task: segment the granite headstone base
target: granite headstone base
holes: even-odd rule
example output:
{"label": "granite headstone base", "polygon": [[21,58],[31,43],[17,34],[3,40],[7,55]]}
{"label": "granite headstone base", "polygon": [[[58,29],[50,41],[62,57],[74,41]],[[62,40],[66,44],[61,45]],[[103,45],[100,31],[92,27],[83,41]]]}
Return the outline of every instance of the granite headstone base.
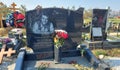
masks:
{"label": "granite headstone base", "polygon": [[82,54],[86,57],[84,58],[88,58],[87,59],[95,68],[97,68],[100,62],[94,55],[91,51],[90,49],[86,48],[84,54]]}

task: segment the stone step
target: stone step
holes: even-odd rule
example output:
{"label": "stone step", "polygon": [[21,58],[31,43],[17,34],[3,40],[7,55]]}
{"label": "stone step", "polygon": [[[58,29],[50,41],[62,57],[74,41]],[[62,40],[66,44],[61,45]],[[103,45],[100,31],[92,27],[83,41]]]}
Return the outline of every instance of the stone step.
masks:
{"label": "stone step", "polygon": [[[27,53],[25,59],[26,60],[36,60],[47,59],[51,59],[52,58],[53,60],[54,56],[54,51],[39,51],[41,50],[38,51],[34,53]],[[80,51],[78,50],[70,50],[66,51],[62,51],[61,55],[63,59],[65,57],[70,57],[81,56]],[[74,54],[73,55],[73,53],[74,53]]]}
{"label": "stone step", "polygon": [[78,65],[79,63],[81,66],[90,67],[94,67],[85,59],[87,58],[83,57],[77,56],[79,57],[72,57],[62,58],[62,59],[61,63],[55,64],[55,63],[54,59],[41,60],[35,61],[36,60],[30,61],[25,61],[23,67],[24,65],[24,69],[22,70],[38,70],[39,67],[41,67],[41,64],[45,64],[49,63],[49,64],[46,68],[46,70],[77,70],[75,67],[70,64],[69,63],[73,61],[76,61]]}
{"label": "stone step", "polygon": [[25,56],[25,61],[34,60],[38,60],[47,59],[51,59],[55,56],[53,54],[54,52],[53,51],[41,52],[37,51],[39,52],[31,53],[27,53]]}

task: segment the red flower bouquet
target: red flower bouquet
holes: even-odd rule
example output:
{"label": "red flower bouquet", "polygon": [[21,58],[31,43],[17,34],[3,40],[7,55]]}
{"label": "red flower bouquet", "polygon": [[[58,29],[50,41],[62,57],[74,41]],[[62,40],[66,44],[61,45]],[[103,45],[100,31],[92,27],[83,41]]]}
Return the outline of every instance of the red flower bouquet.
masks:
{"label": "red flower bouquet", "polygon": [[55,30],[55,34],[54,41],[55,47],[58,47],[56,48],[61,47],[62,47],[63,43],[64,45],[64,40],[68,38],[68,33],[64,30]]}

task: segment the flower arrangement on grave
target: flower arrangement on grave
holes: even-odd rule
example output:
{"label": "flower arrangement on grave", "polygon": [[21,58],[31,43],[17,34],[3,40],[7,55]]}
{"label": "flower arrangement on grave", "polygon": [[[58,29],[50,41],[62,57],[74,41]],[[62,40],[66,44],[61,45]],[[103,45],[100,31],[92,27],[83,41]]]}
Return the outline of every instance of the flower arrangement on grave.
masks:
{"label": "flower arrangement on grave", "polygon": [[16,43],[15,39],[7,38],[1,38],[0,41],[0,48],[5,44],[7,48],[15,46],[17,44],[13,44]]}
{"label": "flower arrangement on grave", "polygon": [[9,37],[12,38],[10,37],[14,38],[15,36],[15,34],[22,35],[22,30],[19,28],[14,28],[16,29],[11,29],[13,30],[9,31]]}
{"label": "flower arrangement on grave", "polygon": [[0,38],[0,49],[4,43],[5,44],[12,42],[13,41],[9,38]]}
{"label": "flower arrangement on grave", "polygon": [[0,39],[0,43],[5,44],[9,43],[10,41],[11,43],[11,39],[9,38],[2,38],[4,39]]}
{"label": "flower arrangement on grave", "polygon": [[3,38],[3,43],[6,44],[12,41],[11,40],[10,38],[5,38],[4,40]]}
{"label": "flower arrangement on grave", "polygon": [[85,50],[87,47],[85,44],[79,44],[77,47],[78,51],[79,49],[80,51],[81,56],[84,56]]}
{"label": "flower arrangement on grave", "polygon": [[63,46],[64,42],[68,37],[68,33],[64,30],[55,30],[54,43],[55,47],[57,47],[58,48]]}

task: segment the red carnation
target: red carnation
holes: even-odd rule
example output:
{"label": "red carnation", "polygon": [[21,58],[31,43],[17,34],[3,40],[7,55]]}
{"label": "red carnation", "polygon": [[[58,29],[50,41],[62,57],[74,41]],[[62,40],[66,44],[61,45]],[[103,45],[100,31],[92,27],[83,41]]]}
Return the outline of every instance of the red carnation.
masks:
{"label": "red carnation", "polygon": [[55,34],[54,41],[56,46],[58,47],[63,45],[64,44],[64,40],[68,38],[68,33],[64,30],[55,30]]}

